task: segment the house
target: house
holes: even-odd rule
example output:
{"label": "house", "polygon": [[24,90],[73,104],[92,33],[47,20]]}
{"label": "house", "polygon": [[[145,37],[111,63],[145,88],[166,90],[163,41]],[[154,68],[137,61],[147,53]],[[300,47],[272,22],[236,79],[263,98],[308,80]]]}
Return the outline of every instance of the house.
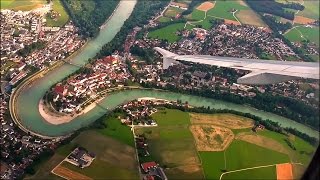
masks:
{"label": "house", "polygon": [[141,166],[145,173],[146,172],[147,174],[147,171],[148,173],[151,168],[156,168],[158,165],[154,162],[147,162],[142,164],[141,165]]}

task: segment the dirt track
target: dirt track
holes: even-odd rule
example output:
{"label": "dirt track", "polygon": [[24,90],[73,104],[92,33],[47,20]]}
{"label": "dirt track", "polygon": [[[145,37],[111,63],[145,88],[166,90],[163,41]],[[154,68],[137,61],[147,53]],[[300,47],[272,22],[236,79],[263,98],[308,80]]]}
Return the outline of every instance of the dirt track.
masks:
{"label": "dirt track", "polygon": [[88,177],[77,172],[75,172],[71,170],[60,165],[54,169],[53,172],[58,175],[67,179],[74,180],[84,179],[86,180],[90,180],[93,178]]}
{"label": "dirt track", "polygon": [[276,166],[277,176],[277,180],[291,180],[293,179],[292,166],[290,163],[286,163],[284,164],[277,164]]}

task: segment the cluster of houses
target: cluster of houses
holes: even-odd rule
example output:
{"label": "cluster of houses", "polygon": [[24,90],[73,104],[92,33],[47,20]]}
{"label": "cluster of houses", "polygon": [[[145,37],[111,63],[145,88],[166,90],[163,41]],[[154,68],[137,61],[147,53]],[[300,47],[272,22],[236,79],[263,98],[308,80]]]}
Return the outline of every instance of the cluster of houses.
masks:
{"label": "cluster of houses", "polygon": [[164,180],[168,180],[168,179],[162,167],[158,166],[160,165],[153,161],[151,162],[146,162],[141,164],[141,167],[146,175],[142,178],[145,180],[153,180],[157,179]]}
{"label": "cluster of houses", "polygon": [[72,164],[81,168],[89,167],[95,158],[95,154],[93,153],[88,152],[85,148],[81,147],[77,147],[77,148],[73,150],[70,154],[65,160],[66,161]]}
{"label": "cluster of houses", "polygon": [[0,118],[1,122],[0,127],[0,152],[1,156],[0,167],[0,179],[17,179],[21,178],[26,171],[26,168],[32,164],[35,159],[45,150],[52,149],[52,150],[56,148],[58,144],[58,140],[48,140],[40,139],[34,136],[28,134],[22,131],[17,127],[15,125],[11,118],[8,108],[8,104],[9,98],[5,97],[4,94],[0,94]]}
{"label": "cluster of houses", "polygon": [[101,59],[96,60],[91,66],[86,68],[83,72],[70,77],[65,81],[61,83],[56,84],[52,91],[53,95],[53,102],[58,111],[68,113],[72,113],[80,109],[83,102],[84,102],[89,98],[93,98],[97,97],[98,93],[104,90],[115,87],[123,86],[130,77],[130,75],[124,62],[121,56],[117,55],[113,55],[111,56],[107,56]]}
{"label": "cluster of houses", "polygon": [[157,126],[157,123],[152,119],[149,117],[158,110],[154,108],[155,105],[159,105],[167,103],[167,101],[165,100],[150,98],[140,98],[137,100],[131,101],[119,107],[120,108],[125,111],[126,115],[124,118],[120,118],[122,124],[131,125],[133,124],[143,126]]}
{"label": "cluster of houses", "polygon": [[[1,43],[0,47],[1,61],[1,74],[7,77],[10,86],[14,85],[19,81],[30,73],[29,69],[33,66],[41,69],[46,67],[54,62],[65,58],[69,55],[74,52],[86,42],[77,34],[78,30],[71,21],[63,27],[45,27],[46,21],[42,12],[34,11],[21,11],[1,10],[0,15],[1,19],[0,31],[1,29]],[[45,47],[41,50],[33,49],[30,53],[25,56],[22,56],[16,53],[31,45],[39,42],[44,43]],[[30,65],[26,69],[25,65]]]}

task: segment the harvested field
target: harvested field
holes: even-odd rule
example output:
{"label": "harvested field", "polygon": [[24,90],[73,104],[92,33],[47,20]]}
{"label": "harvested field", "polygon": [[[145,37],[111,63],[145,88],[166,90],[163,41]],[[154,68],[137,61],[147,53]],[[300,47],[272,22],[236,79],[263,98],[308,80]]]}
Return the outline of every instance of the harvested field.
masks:
{"label": "harvested field", "polygon": [[247,24],[260,27],[266,27],[267,25],[260,19],[259,15],[255,13],[255,12],[250,9],[251,10],[242,10],[236,14],[237,17],[241,23],[246,24]]}
{"label": "harvested field", "polygon": [[166,172],[167,176],[172,178],[173,179],[179,179],[183,180],[188,179],[192,180],[197,179],[204,179],[204,175],[203,174],[201,165],[184,165],[186,166],[181,166],[168,169],[165,169],[165,174]]}
{"label": "harvested field", "polygon": [[234,137],[234,135],[231,130],[226,128],[214,126],[212,125],[191,125],[190,128],[196,142],[196,146],[198,151],[221,151],[225,150],[232,141]]}
{"label": "harvested field", "polygon": [[242,25],[237,21],[231,20],[225,19],[224,18],[225,24],[231,24],[238,25]]}
{"label": "harvested field", "polygon": [[204,2],[195,9],[197,9],[203,11],[207,11],[213,8],[214,8],[215,4],[210,2]]}
{"label": "harvested field", "polygon": [[294,23],[301,24],[309,24],[314,22],[316,20],[313,19],[301,16],[295,16],[294,21]]}
{"label": "harvested field", "polygon": [[277,164],[276,166],[277,176],[277,180],[289,180],[293,179],[292,166],[290,163],[285,163],[283,164]]}
{"label": "harvested field", "polygon": [[263,147],[269,149],[282,153],[287,154],[289,153],[286,147],[285,147],[281,144],[275,140],[270,138],[258,135],[249,134],[245,133],[240,133],[234,138],[237,139]]}
{"label": "harvested field", "polygon": [[240,129],[249,128],[253,127],[254,123],[253,120],[252,120],[248,118],[235,115],[231,114],[202,114],[190,113],[191,119],[191,124],[209,124],[221,126],[226,127],[232,129]]}
{"label": "harvested field", "polygon": [[76,180],[83,179],[87,179],[85,180],[91,179],[91,178],[77,172],[71,171],[71,170],[60,165],[59,166],[55,168],[52,172],[57,175],[65,178],[68,179],[72,180],[72,179]]}
{"label": "harvested field", "polygon": [[188,8],[188,5],[184,3],[175,2],[171,2],[172,6],[173,5],[179,6],[184,8]]}

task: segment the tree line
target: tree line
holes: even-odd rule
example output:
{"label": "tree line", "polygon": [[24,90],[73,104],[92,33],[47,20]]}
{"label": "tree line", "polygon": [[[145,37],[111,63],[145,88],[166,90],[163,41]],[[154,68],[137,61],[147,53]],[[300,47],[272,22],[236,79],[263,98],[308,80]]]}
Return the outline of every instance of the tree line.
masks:
{"label": "tree line", "polygon": [[138,1],[131,15],[124,23],[124,24],[121,29],[111,41],[102,47],[101,51],[96,55],[95,59],[110,55],[115,51],[118,50],[123,50],[123,45],[126,39],[126,36],[131,32],[133,28],[137,26],[142,27],[148,23],[148,18],[145,17],[150,17],[152,16],[161,9],[166,6],[169,2],[169,0],[162,0],[152,1],[138,0]]}

